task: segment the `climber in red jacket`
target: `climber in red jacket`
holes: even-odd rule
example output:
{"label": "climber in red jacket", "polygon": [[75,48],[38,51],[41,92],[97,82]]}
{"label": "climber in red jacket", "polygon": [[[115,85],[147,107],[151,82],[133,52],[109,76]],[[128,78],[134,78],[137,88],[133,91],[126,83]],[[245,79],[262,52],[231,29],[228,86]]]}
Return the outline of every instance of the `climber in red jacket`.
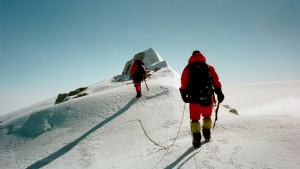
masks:
{"label": "climber in red jacket", "polygon": [[136,98],[138,98],[142,96],[141,87],[141,83],[145,78],[146,70],[144,66],[143,67],[144,63],[142,60],[139,59],[135,60],[130,71],[130,74],[134,82],[134,85],[137,93]]}
{"label": "climber in red jacket", "polygon": [[191,129],[193,136],[193,145],[196,147],[200,147],[201,145],[200,119],[202,115],[203,117],[202,133],[206,141],[209,141],[211,137],[210,130],[212,126],[212,121],[211,117],[213,108],[213,104],[215,101],[214,96],[214,92],[217,96],[218,103],[220,103],[224,100],[224,96],[222,92],[222,86],[219,80],[219,78],[213,66],[207,64],[205,56],[196,50],[189,59],[188,64],[184,69],[182,73],[181,80],[181,85],[180,90],[183,101],[189,104],[190,111]]}

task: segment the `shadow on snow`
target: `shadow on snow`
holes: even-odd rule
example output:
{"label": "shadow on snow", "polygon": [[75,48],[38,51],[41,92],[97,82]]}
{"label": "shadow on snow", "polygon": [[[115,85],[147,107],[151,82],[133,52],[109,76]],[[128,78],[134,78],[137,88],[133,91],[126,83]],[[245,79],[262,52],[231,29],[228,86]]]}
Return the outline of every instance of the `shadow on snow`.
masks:
{"label": "shadow on snow", "polygon": [[[195,148],[191,147],[189,148],[179,157],[173,162],[164,168],[167,169],[172,169],[177,165],[184,159],[186,159],[177,167],[179,168],[181,167],[192,158],[198,153],[200,152],[199,150],[201,147],[197,149],[197,151],[193,149]],[[207,143],[206,141],[202,141],[201,144],[202,145],[206,144]],[[187,158],[185,157],[190,156]],[[194,153],[192,152],[195,151]]]}
{"label": "shadow on snow", "polygon": [[40,168],[50,163],[68,152],[72,149],[80,142],[88,136],[103,126],[117,117],[122,114],[126,111],[133,105],[136,100],[136,98],[133,98],[121,109],[117,112],[95,126],[80,137],[78,138],[72,142],[61,148],[55,152],[44,158],[27,167],[27,169],[33,169]]}

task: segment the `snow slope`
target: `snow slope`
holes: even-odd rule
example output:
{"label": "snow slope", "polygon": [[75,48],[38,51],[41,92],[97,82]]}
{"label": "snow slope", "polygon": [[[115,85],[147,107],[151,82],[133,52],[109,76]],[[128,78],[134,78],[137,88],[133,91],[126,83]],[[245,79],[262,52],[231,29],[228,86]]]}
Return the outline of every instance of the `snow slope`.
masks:
{"label": "snow slope", "polygon": [[179,90],[179,75],[171,69],[167,67],[152,73],[147,81],[150,91],[147,91],[143,83],[143,97],[135,99],[135,91],[133,85],[129,81],[119,82],[114,82],[110,80],[105,80],[88,88],[88,96],[71,100],[54,106],[55,98],[51,99],[10,115],[0,117],[1,124],[0,131],[0,168],[11,168],[15,169],[24,168],[89,168],[93,169],[104,168],[141,168],[145,169],[160,168],[207,168],[211,169],[228,168],[299,168],[300,146],[300,125],[299,115],[300,81],[275,83],[223,86],[226,98],[223,104],[237,109],[239,115],[229,113],[228,109],[221,106],[216,127],[212,132],[212,141],[203,145],[200,149],[194,152],[191,146],[191,137],[189,131],[189,123],[188,106],[181,101]]}

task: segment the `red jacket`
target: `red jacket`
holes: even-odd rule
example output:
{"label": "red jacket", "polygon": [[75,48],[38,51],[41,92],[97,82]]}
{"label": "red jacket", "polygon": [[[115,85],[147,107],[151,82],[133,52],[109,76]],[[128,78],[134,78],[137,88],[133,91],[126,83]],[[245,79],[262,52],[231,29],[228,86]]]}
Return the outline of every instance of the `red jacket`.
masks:
{"label": "red jacket", "polygon": [[138,69],[138,67],[135,60],[134,63],[133,62],[132,67],[130,71],[130,75],[133,76],[134,76],[134,74]]}
{"label": "red jacket", "polygon": [[[210,72],[209,70],[209,72],[212,78],[213,86],[216,88],[220,88],[221,90],[222,86],[220,82],[219,79],[219,78],[213,66],[209,65],[208,64]],[[186,66],[183,71],[182,73],[181,80],[181,85],[180,89],[187,89],[189,81],[189,68],[190,67]],[[190,63],[193,62],[206,62],[206,60],[205,56],[200,53],[195,53],[195,54],[191,56],[188,62]]]}
{"label": "red jacket", "polygon": [[144,80],[144,76],[146,73],[146,71],[144,67],[142,62],[140,62],[137,60],[135,61],[134,62],[130,71],[130,74],[134,81],[134,82],[138,82],[139,83]]}

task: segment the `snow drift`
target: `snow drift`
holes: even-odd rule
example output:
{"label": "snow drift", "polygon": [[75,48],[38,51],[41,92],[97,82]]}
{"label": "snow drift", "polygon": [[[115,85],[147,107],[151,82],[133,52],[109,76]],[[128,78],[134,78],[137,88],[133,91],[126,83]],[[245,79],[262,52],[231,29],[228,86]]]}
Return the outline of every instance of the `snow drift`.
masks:
{"label": "snow drift", "polygon": [[93,168],[150,168],[271,168],[299,168],[300,143],[299,128],[300,130],[299,115],[300,81],[277,83],[241,85],[224,86],[225,99],[224,104],[237,109],[239,115],[230,113],[225,106],[220,106],[219,119],[212,133],[212,141],[202,146],[199,151],[193,152],[190,133],[188,109],[188,105],[182,102],[178,88],[180,84],[179,75],[167,64],[159,70],[150,72],[151,76],[147,80],[150,92],[143,86],[142,90],[143,94],[142,98],[136,99],[133,85],[126,81],[105,80],[89,87],[85,90],[89,95],[64,102],[60,104],[54,105],[55,97],[35,105],[1,117],[0,132],[0,168]]}

